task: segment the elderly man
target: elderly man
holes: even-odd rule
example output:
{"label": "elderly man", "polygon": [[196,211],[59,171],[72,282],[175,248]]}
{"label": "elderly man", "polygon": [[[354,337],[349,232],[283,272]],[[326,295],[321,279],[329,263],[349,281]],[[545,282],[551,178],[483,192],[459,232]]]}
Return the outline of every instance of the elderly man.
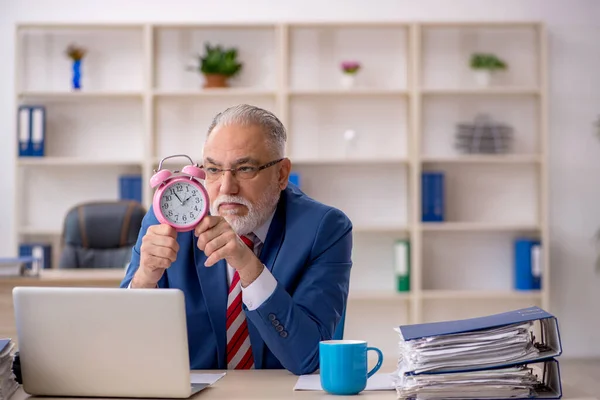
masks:
{"label": "elderly man", "polygon": [[331,339],[344,311],[348,294],[351,265],[352,224],[342,212],[308,197],[288,181],[292,163],[284,156],[286,137],[285,128],[272,113],[254,106],[238,105],[217,115],[209,128],[204,148],[205,183],[211,202],[210,215],[204,218],[193,231],[178,233],[170,226],[159,223],[151,208],[144,219],[126,276],[120,286],[124,288],[179,288],[185,294],[191,369],[264,369],[285,368],[297,375],[315,372],[319,365],[319,341]]}

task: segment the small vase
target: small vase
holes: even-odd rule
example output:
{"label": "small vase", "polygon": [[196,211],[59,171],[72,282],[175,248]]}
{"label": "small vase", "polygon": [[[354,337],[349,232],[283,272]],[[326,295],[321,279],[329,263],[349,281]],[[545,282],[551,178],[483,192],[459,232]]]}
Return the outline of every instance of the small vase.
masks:
{"label": "small vase", "polygon": [[219,74],[206,74],[204,75],[205,79],[204,88],[223,88],[228,87],[227,78],[227,76]]}
{"label": "small vase", "polygon": [[491,83],[491,77],[492,79],[491,72],[488,70],[476,70],[478,71],[474,71],[474,76],[476,84],[480,87],[489,87]]}
{"label": "small vase", "polygon": [[72,88],[75,90],[80,90],[81,88],[81,65],[82,61],[80,60],[75,60],[73,61],[72,70]]}
{"label": "small vase", "polygon": [[355,86],[356,80],[356,76],[353,74],[344,73],[341,77],[341,84],[343,88],[348,89],[352,88]]}

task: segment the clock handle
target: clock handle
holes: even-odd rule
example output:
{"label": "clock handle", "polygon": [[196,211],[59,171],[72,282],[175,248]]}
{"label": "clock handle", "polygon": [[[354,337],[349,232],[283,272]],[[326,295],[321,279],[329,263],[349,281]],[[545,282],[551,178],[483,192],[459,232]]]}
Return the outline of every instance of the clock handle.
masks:
{"label": "clock handle", "polygon": [[187,155],[183,154],[176,154],[178,155],[174,155],[168,156],[162,159],[159,163],[158,170],[161,170],[163,162],[168,159],[178,157],[183,157],[187,158],[190,162],[191,165],[194,165],[194,163],[192,159]]}

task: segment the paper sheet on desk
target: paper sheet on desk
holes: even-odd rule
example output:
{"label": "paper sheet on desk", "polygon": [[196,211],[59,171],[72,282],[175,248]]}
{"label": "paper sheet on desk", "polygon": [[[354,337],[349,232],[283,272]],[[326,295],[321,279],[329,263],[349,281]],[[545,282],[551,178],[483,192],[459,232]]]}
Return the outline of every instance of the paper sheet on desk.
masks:
{"label": "paper sheet on desk", "polygon": [[[390,373],[376,373],[368,379],[365,391],[395,390],[395,387]],[[323,391],[320,381],[320,374],[313,374],[311,375],[303,375],[299,377],[294,389],[296,391],[306,390],[309,391]]]}
{"label": "paper sheet on desk", "polygon": [[194,384],[208,384],[209,386],[215,383],[224,376],[225,376],[226,373],[211,374],[209,373],[191,373],[190,375],[191,383]]}

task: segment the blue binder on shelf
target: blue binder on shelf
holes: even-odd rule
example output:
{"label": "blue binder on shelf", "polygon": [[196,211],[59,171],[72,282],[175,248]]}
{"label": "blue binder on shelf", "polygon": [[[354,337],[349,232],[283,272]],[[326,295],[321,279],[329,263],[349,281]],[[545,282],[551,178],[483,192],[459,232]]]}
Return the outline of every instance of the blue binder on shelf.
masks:
{"label": "blue binder on shelf", "polygon": [[517,290],[537,290],[541,289],[542,264],[541,251],[541,244],[540,240],[527,238],[517,238],[514,242],[514,288]]}
{"label": "blue binder on shelf", "polygon": [[422,222],[443,222],[445,219],[445,189],[444,185],[445,181],[443,172],[427,171],[423,171],[421,179],[422,201],[421,206],[422,218]]}
{"label": "blue binder on shelf", "polygon": [[142,203],[142,179],[141,175],[123,175],[119,177],[119,198],[122,200],[133,200]]}
{"label": "blue binder on shelf", "polygon": [[35,259],[39,260],[40,268],[44,269],[48,269],[52,268],[52,246],[47,243],[21,243],[19,246],[19,257],[31,257]]}
{"label": "blue binder on shelf", "polygon": [[293,172],[291,172],[289,176],[289,182],[300,188],[300,177],[299,173]]}
{"label": "blue binder on shelf", "polygon": [[46,111],[44,106],[34,105],[21,105],[18,110],[17,132],[18,140],[18,155],[21,157],[43,157],[45,153],[46,127]]}

